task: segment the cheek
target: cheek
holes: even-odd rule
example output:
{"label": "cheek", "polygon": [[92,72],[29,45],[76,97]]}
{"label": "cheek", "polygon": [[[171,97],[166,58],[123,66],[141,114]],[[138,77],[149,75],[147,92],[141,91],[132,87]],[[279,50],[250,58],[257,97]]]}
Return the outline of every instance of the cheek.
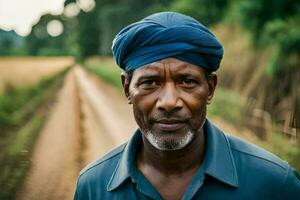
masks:
{"label": "cheek", "polygon": [[204,89],[199,89],[196,91],[192,92],[183,94],[183,98],[185,102],[186,105],[193,114],[199,114],[199,112],[201,112],[206,109],[206,105],[208,97],[208,94],[206,90]]}
{"label": "cheek", "polygon": [[136,109],[137,109],[142,113],[145,115],[147,115],[151,110],[155,104],[157,95],[154,94],[156,93],[146,93],[141,91],[134,87],[133,86],[130,90],[130,94],[132,101],[132,102]]}
{"label": "cheek", "polygon": [[148,95],[143,94],[140,92],[136,90],[132,90],[131,95],[133,107],[133,110],[135,118],[139,125],[144,126],[146,125],[150,114],[152,110],[155,105],[156,99],[155,100],[155,95],[151,94],[152,95],[146,94]]}
{"label": "cheek", "polygon": [[203,90],[204,89],[200,90],[197,90],[197,91],[186,94],[184,95],[186,96],[185,100],[185,105],[187,106],[192,118],[191,119],[190,124],[192,129],[194,130],[198,130],[202,126],[206,116],[206,112],[207,104],[208,93]]}

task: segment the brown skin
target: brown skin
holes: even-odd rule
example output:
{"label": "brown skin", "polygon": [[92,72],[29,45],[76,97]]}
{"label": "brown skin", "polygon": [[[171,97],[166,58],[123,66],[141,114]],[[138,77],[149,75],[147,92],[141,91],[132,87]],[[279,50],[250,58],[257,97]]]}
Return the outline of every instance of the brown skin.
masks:
{"label": "brown skin", "polygon": [[[137,69],[133,73],[131,78],[125,73],[121,76],[125,94],[128,98],[128,102],[132,104],[135,118],[142,132],[143,144],[137,156],[137,167],[157,190],[163,199],[181,199],[187,187],[193,176],[202,163],[205,149],[205,141],[203,127],[206,115],[206,106],[213,96],[217,81],[217,75],[213,74],[207,79],[203,69],[199,67],[179,60],[174,58],[168,58],[145,66]],[[173,150],[163,150],[159,149],[150,143],[145,135],[147,130],[151,131],[155,138],[159,138],[168,147],[173,143],[179,141],[190,131],[194,134],[189,143],[179,149]]]}

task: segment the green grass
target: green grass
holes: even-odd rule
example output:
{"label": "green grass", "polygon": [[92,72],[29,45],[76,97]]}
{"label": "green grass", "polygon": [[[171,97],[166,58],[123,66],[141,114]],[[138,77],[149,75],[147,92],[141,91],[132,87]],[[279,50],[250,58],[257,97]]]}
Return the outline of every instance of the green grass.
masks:
{"label": "green grass", "polygon": [[15,193],[17,189],[21,184],[30,166],[29,158],[30,156],[31,148],[39,131],[43,124],[43,116],[40,114],[35,116],[26,124],[15,133],[14,137],[9,138],[8,142],[11,144],[7,145],[7,149],[3,152],[5,157],[2,157],[3,164],[1,173],[0,180],[2,187],[0,194],[1,199],[13,199]]}
{"label": "green grass", "polygon": [[[243,98],[237,93],[231,90],[219,87],[217,88],[211,105],[208,106],[208,116],[214,117],[215,116],[220,117],[229,123],[234,124],[237,129],[243,129],[242,118],[243,118],[242,113],[243,108],[245,104],[245,99]],[[268,139],[264,141],[257,138],[254,142],[255,144],[264,148],[270,151],[281,158],[287,161],[300,173],[300,153],[299,142],[296,140],[291,140],[287,137],[278,132],[275,131],[276,123],[271,131],[267,133]]]}
{"label": "green grass", "polygon": [[0,127],[1,131],[0,136],[5,132],[19,126],[23,122],[27,120],[33,113],[38,106],[43,102],[44,98],[48,92],[47,90],[54,84],[57,79],[62,77],[66,73],[65,69],[64,71],[60,72],[53,76],[45,79],[41,81],[37,84],[30,87],[13,88],[13,87],[8,86],[4,94],[0,96]]}
{"label": "green grass", "polygon": [[0,125],[1,129],[0,136],[1,137],[0,144],[0,152],[1,150],[0,159],[1,166],[0,177],[0,199],[13,199],[18,188],[21,184],[30,166],[30,157],[34,143],[45,120],[47,111],[46,106],[54,100],[56,92],[62,84],[65,75],[68,70],[64,70],[46,79],[31,87],[15,88],[9,88],[4,94],[0,96]]}
{"label": "green grass", "polygon": [[292,140],[283,134],[274,132],[275,133],[269,134],[270,136],[267,141],[258,141],[257,144],[268,150],[272,152],[276,155],[285,160],[292,166],[300,173],[300,147],[299,140]]}
{"label": "green grass", "polygon": [[216,116],[220,117],[226,121],[233,124],[240,124],[241,115],[244,104],[244,100],[240,95],[235,92],[231,90],[220,87],[217,87],[211,104],[208,107],[208,116]]}
{"label": "green grass", "polygon": [[104,64],[99,63],[95,64],[96,63],[91,64],[89,63],[85,63],[84,66],[87,70],[95,74],[100,77],[107,82],[115,86],[118,90],[122,91],[122,87],[120,75],[122,71],[122,70],[115,66],[110,63],[104,62]]}

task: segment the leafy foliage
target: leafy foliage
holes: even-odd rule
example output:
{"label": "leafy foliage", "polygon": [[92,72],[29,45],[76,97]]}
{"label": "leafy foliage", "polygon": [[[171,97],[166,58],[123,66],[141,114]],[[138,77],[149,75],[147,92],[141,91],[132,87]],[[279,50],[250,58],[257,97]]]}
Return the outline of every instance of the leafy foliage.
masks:
{"label": "leafy foliage", "polygon": [[98,23],[98,17],[96,11],[91,11],[93,12],[87,13],[81,12],[78,17],[78,21],[80,25],[78,28],[79,28],[78,33],[78,39],[80,50],[80,57],[84,58],[92,55],[96,55],[100,53],[99,51],[100,39],[100,27]]}
{"label": "leafy foliage", "polygon": [[263,36],[263,41],[267,44],[272,46],[275,50],[272,59],[268,68],[269,75],[275,74],[276,71],[280,70],[284,67],[293,68],[297,67],[300,63],[300,29],[298,25],[300,18],[300,13],[291,17],[286,21],[279,19],[277,19],[266,24],[265,32]]}
{"label": "leafy foliage", "polygon": [[14,31],[5,31],[0,29],[0,55],[10,56],[13,55],[25,55],[26,53],[26,49],[24,46],[24,38],[23,38],[15,33]]}
{"label": "leafy foliage", "polygon": [[208,25],[212,25],[222,20],[224,14],[227,8],[228,4],[228,0],[176,0],[171,6],[171,10],[177,11],[188,15],[192,16],[197,19],[202,23],[208,26]]}
{"label": "leafy foliage", "polygon": [[[47,14],[41,17],[39,23],[32,27],[32,31],[30,35],[25,38],[27,48],[30,55],[47,56],[54,56],[69,55],[73,56],[78,57],[79,51],[79,46],[77,42],[77,37],[78,33],[77,31],[73,31],[77,23],[76,19],[67,19],[62,16],[55,16]],[[63,23],[64,30],[62,34],[56,37],[50,36],[47,31],[47,24],[53,20],[58,20]]]}
{"label": "leafy foliage", "polygon": [[268,71],[269,75],[273,75],[278,71],[281,66],[285,68],[288,67],[295,67],[300,63],[291,63],[288,65],[281,65],[281,61],[292,60],[285,58],[298,57],[297,60],[299,60],[300,44],[300,29],[299,25],[300,15],[300,2],[297,0],[278,0],[274,1],[270,0],[236,0],[231,2],[234,4],[231,7],[236,17],[234,20],[239,22],[252,33],[253,42],[256,47],[262,48],[271,47],[274,49],[272,58],[270,60],[268,67]]}
{"label": "leafy foliage", "polygon": [[298,13],[300,8],[300,4],[298,0],[275,0],[277,1],[271,0],[233,0],[232,3],[234,8],[231,12],[239,13],[238,14],[239,17],[236,20],[240,22],[246,28],[250,30],[253,34],[255,40],[254,41],[258,39],[264,34],[264,30],[269,22],[279,19],[283,20],[287,20],[289,17],[293,16]]}

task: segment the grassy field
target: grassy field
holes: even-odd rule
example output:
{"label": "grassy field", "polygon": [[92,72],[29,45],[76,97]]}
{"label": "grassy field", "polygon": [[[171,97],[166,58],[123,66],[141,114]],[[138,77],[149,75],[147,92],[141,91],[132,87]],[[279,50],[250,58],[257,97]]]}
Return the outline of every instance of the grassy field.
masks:
{"label": "grassy field", "polygon": [[121,91],[122,91],[122,86],[121,82],[120,75],[122,71],[114,62],[110,57],[105,58],[99,58],[95,57],[87,60],[86,61],[84,64],[85,68],[89,71],[97,75],[103,79],[104,80],[113,85]]}
{"label": "grassy field", "polygon": [[[216,117],[221,118],[227,123],[235,129],[235,132],[240,132],[243,139],[247,140],[256,144],[272,152],[287,161],[300,172],[300,150],[298,142],[294,140],[291,140],[282,134],[272,130],[272,132],[268,133],[269,137],[266,141],[261,140],[248,130],[244,128],[241,121],[242,117],[242,111],[246,100],[239,94],[231,90],[220,87],[219,86],[216,90],[212,103],[208,108],[208,117],[212,119]],[[121,70],[116,66],[111,58],[98,59],[94,58],[86,61],[84,65],[89,71],[97,75],[101,78],[112,84],[116,87],[122,92],[122,87],[120,81],[120,76]],[[276,124],[273,125],[276,127]]]}
{"label": "grassy field", "polygon": [[56,93],[62,84],[65,75],[69,68],[66,69],[62,70],[47,78],[40,81],[36,84],[29,86],[19,87],[15,88],[11,87],[4,93],[0,96],[0,138],[1,136],[0,145],[0,161],[1,165],[0,176],[0,199],[13,199],[16,191],[18,187],[22,182],[30,165],[30,156],[33,144],[47,116],[47,105],[53,101]]}

